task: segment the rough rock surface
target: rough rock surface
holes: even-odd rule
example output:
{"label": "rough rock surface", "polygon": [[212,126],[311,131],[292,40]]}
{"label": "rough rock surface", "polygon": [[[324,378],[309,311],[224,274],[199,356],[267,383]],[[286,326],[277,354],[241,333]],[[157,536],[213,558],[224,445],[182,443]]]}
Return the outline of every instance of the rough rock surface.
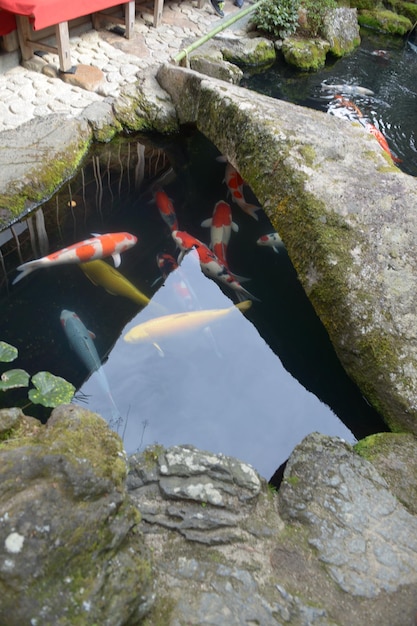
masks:
{"label": "rough rock surface", "polygon": [[[0,225],[8,223],[14,217],[21,215],[25,210],[29,210],[49,197],[77,168],[91,141],[91,132],[86,121],[69,118],[59,115],[50,115],[30,121],[17,129],[3,132],[0,150],[0,166],[1,174],[0,197]],[[44,161],[48,166],[45,172],[40,165]]]}
{"label": "rough rock surface", "polygon": [[389,490],[386,482],[369,462],[353,454],[351,446],[324,436],[314,434],[304,440],[303,446],[290,459],[286,468],[284,481],[279,492],[280,512],[284,519],[298,520],[308,528],[309,544],[316,548],[318,557],[324,564],[330,575],[344,591],[358,596],[375,597],[382,591],[393,591],[403,585],[417,585],[417,519],[408,512]]}
{"label": "rough rock surface", "polygon": [[324,22],[323,37],[329,42],[330,46],[329,52],[338,57],[342,56],[350,52],[360,44],[360,35],[356,9],[352,9],[345,7],[339,7],[336,9],[329,11],[325,17]]}
{"label": "rough rock surface", "polygon": [[150,564],[138,531],[140,516],[127,497],[124,485],[126,474],[126,459],[120,439],[99,416],[71,405],[56,408],[45,427],[36,420],[24,416],[19,409],[0,410],[0,623],[9,626],[65,626],[137,624],[153,603],[154,596]]}
{"label": "rough rock surface", "polygon": [[373,464],[381,476],[387,481],[391,490],[403,505],[413,514],[417,515],[417,439],[413,435],[406,433],[378,433],[361,440],[354,448]]}
{"label": "rough rock surface", "polygon": [[[180,445],[166,449],[156,445],[126,459],[120,439],[99,416],[72,404],[55,409],[45,426],[17,409],[0,410],[0,623],[9,626],[140,626],[253,626],[403,626],[412,625],[417,611],[417,518],[395,496],[373,464],[340,439],[314,433],[303,439],[290,456],[278,494],[249,465],[236,459]],[[417,442],[411,434],[405,443],[398,439],[385,442],[386,458],[396,457],[401,467]],[[384,466],[385,474],[392,483],[397,467]],[[402,475],[402,486],[416,485],[412,475]]]}
{"label": "rough rock surface", "polygon": [[325,65],[327,53],[330,49],[330,45],[328,41],[323,39],[300,39],[297,37],[288,37],[283,41],[281,50],[285,60],[288,64],[296,67],[303,71],[316,71]]}
{"label": "rough rock surface", "polygon": [[417,518],[407,512],[372,465],[341,439],[315,434],[309,436],[297,446],[290,458],[280,492],[271,491],[251,467],[235,459],[202,451],[190,446],[176,446],[166,449],[156,446],[131,457],[127,486],[133,500],[141,511],[144,537],[154,556],[158,598],[148,623],[153,625],[158,617],[165,625],[216,626],[257,624],[261,626],[297,625],[338,626],[411,626],[417,607]]}
{"label": "rough rock surface", "polygon": [[360,126],[317,112],[259,95],[250,97],[247,90],[223,82],[205,78],[189,70],[165,65],[158,74],[162,86],[172,95],[181,123],[194,123],[238,169],[255,193],[283,240],[305,290],[328,332],[342,364],[366,396],[392,428],[417,432],[417,384],[416,293],[414,288],[417,262],[414,242],[417,236],[417,184],[416,179],[399,171],[375,139]]}

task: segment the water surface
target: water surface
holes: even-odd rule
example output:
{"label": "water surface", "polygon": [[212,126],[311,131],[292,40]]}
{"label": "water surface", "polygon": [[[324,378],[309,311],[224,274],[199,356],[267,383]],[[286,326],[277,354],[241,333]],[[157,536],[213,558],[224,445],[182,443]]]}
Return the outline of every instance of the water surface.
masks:
{"label": "water surface", "polygon": [[[156,262],[157,254],[179,255],[170,232],[152,200],[152,185],[162,186],[173,201],[180,227],[208,244],[210,231],[200,223],[212,214],[215,203],[221,199],[230,201],[224,181],[225,164],[217,160],[219,153],[202,135],[191,128],[172,138],[133,137],[96,147],[78,175],[29,220],[2,233],[2,277],[0,337],[19,348],[19,358],[12,366],[27,369],[31,374],[44,369],[70,380],[77,388],[76,400],[111,421],[112,410],[97,373],[90,373],[70,347],[59,322],[62,309],[74,311],[93,334],[111,392],[121,418],[116,427],[129,453],[151,444],[192,444],[211,451],[230,454],[252,464],[268,480],[302,438],[313,430],[340,436],[349,441],[386,428],[341,367],[327,335],[303,291],[283,245],[278,252],[255,245],[257,238],[273,229],[266,215],[260,211],[258,222],[232,203],[233,218],[240,230],[232,235],[227,253],[231,270],[248,279],[243,286],[257,298],[245,315],[236,310],[219,324],[183,335],[173,336],[158,345],[125,343],[124,336],[130,328],[163,312],[231,307],[238,301],[235,294],[204,275],[193,255],[186,255],[179,268],[163,280]],[[138,244],[123,255],[119,271],[152,300],[146,308],[92,284],[76,264],[39,270],[12,286],[16,264],[81,240],[96,232],[127,231],[138,237]],[[258,202],[249,188],[244,189],[249,201]],[[189,295],[178,287],[185,282]]]}
{"label": "water surface", "polygon": [[[384,134],[392,151],[401,161],[398,166],[408,174],[417,175],[417,110],[416,106],[417,88],[417,45],[409,38],[383,36],[369,31],[361,30],[361,45],[350,54],[338,60],[330,60],[322,70],[312,73],[304,73],[295,70],[285,63],[281,57],[277,61],[268,71],[257,74],[247,71],[241,85],[269,96],[326,112],[335,94],[322,88],[322,83],[351,86],[357,85],[373,91],[373,96],[346,93],[347,97],[357,105],[365,117]],[[345,94],[342,88],[339,92]]]}

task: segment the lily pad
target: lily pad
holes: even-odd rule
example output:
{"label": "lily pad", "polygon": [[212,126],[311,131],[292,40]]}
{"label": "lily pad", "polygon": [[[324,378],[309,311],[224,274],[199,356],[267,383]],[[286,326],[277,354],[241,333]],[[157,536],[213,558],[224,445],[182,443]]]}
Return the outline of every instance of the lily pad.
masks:
{"label": "lily pad", "polygon": [[13,346],[3,341],[0,341],[0,361],[3,362],[10,362],[16,359],[18,355],[18,350]]}
{"label": "lily pad", "polygon": [[29,391],[29,399],[35,404],[40,404],[46,407],[55,407],[61,404],[68,403],[71,401],[75,392],[75,387],[63,378],[54,375],[48,372],[39,372],[30,379],[36,388]]}
{"label": "lily pad", "polygon": [[19,369],[13,369],[5,372],[1,375],[0,386],[0,390],[5,391],[15,388],[23,387],[27,387],[29,383],[29,374],[25,370]]}

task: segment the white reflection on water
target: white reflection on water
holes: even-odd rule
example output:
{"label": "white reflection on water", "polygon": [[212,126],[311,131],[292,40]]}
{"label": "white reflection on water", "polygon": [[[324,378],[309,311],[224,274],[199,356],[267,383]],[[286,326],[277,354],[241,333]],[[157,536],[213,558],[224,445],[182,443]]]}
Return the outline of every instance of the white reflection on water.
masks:
{"label": "white reflection on water", "polygon": [[[305,435],[314,431],[340,436],[351,442],[356,440],[350,431],[329,408],[308,391],[284,369],[280,360],[262,338],[253,324],[238,310],[211,328],[172,337],[160,343],[164,356],[151,344],[128,344],[122,338],[131,328],[159,314],[152,305],[158,304],[171,313],[184,310],[184,300],[179,298],[176,286],[184,276],[193,293],[197,308],[210,309],[231,307],[233,303],[213,281],[204,276],[192,255],[186,255],[179,269],[172,273],[154,296],[152,303],[127,324],[103,367],[111,388],[114,399],[124,420],[119,430],[123,436],[126,452],[131,453],[155,443],[167,446],[178,444],[192,444],[202,449],[234,456],[253,465],[268,480]],[[79,390],[88,397],[88,407],[107,418],[110,414],[107,400],[103,397],[97,378],[94,373]]]}

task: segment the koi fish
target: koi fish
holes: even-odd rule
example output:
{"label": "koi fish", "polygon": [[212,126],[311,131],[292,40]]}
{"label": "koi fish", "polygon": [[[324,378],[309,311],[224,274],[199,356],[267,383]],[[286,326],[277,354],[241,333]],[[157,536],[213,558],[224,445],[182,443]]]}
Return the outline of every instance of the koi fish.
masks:
{"label": "koi fish", "polygon": [[388,51],[382,49],[378,49],[371,52],[371,55],[374,56],[381,58],[386,59],[386,60],[390,58],[390,55]]}
{"label": "koi fish", "polygon": [[178,258],[178,263],[180,263],[184,257],[185,253],[195,248],[200,257],[200,249],[204,249],[208,254],[214,254],[203,242],[191,235],[185,231],[176,230],[172,232],[172,236],[176,244],[181,250],[180,254]]}
{"label": "koi fish", "polygon": [[99,285],[105,288],[107,292],[113,295],[119,295],[127,298],[131,300],[142,307],[146,306],[150,303],[150,299],[138,289],[126,278],[114,268],[104,261],[100,259],[79,264],[80,268],[94,285]]}
{"label": "koi fish", "polygon": [[173,204],[171,200],[165,192],[161,188],[154,193],[154,199],[158,208],[160,215],[171,231],[178,230],[178,223],[177,218]]}
{"label": "koi fish", "polygon": [[393,155],[390,149],[387,141],[385,137],[381,131],[374,125],[367,120],[363,125],[365,129],[375,137],[382,148],[391,158],[395,163],[401,162],[402,160],[398,158]]}
{"label": "koi fish", "polygon": [[340,84],[328,84],[322,81],[321,85],[321,89],[324,90],[344,93],[345,94],[356,95],[371,96],[375,94],[372,90],[362,87],[358,85]]}
{"label": "koi fish", "polygon": [[86,262],[111,256],[117,268],[121,262],[120,254],[136,244],[137,239],[134,235],[124,232],[119,233],[96,234],[91,238],[62,249],[42,258],[27,262],[17,267],[17,270],[21,272],[15,279],[12,284],[15,284],[30,273],[39,268],[62,264]]}
{"label": "koi fish", "polygon": [[338,93],[335,97],[334,107],[339,108],[346,109],[348,112],[356,114],[357,117],[364,117],[361,111],[357,105],[350,100],[339,94]]}
{"label": "koi fish", "polygon": [[113,426],[121,420],[120,413],[116,406],[110,391],[109,383],[102,367],[100,359],[93,341],[95,338],[95,334],[88,330],[75,312],[63,309],[59,319],[69,342],[70,346],[84,364],[91,375],[94,371],[98,373],[100,385],[108,398],[110,403],[112,412]]}
{"label": "koi fish", "polygon": [[167,253],[158,253],[156,257],[156,262],[161,275],[156,277],[154,281],[152,282],[151,287],[155,286],[155,285],[161,281],[165,281],[169,274],[177,268],[178,264],[175,258],[171,254]]}
{"label": "koi fish", "polygon": [[257,220],[259,219],[256,213],[257,211],[261,210],[261,207],[246,202],[243,191],[244,180],[236,169],[229,163],[227,163],[225,173],[225,181],[234,201],[243,211]]}
{"label": "koi fish", "polygon": [[210,227],[210,247],[221,262],[226,266],[228,266],[226,258],[227,247],[231,236],[231,231],[238,232],[239,228],[237,224],[232,221],[232,214],[230,205],[224,201],[220,201],[215,204],[212,218],[208,218],[201,223],[201,227]]}
{"label": "koi fish", "polygon": [[162,253],[157,255],[157,263],[161,273],[161,277],[158,277],[153,283],[153,285],[162,280],[166,280],[169,274],[176,270],[178,274],[178,280],[175,280],[172,285],[175,292],[181,305],[186,310],[191,310],[195,309],[194,303],[198,300],[197,299],[193,291],[186,278],[180,270],[180,268],[174,257],[168,253]]}
{"label": "koi fish", "polygon": [[256,243],[261,246],[267,246],[271,247],[275,252],[279,253],[279,245],[283,243],[281,238],[277,232],[273,232],[262,236],[258,239]]}
{"label": "koi fish", "polygon": [[184,231],[173,231],[172,235],[174,240],[183,252],[182,256],[188,251],[195,248],[197,252],[201,269],[205,275],[218,281],[234,291],[241,302],[248,298],[252,300],[259,300],[245,289],[239,282],[243,278],[235,276],[217,257],[214,252],[209,249],[205,244],[196,238]]}
{"label": "koi fish", "polygon": [[248,310],[252,303],[249,299],[228,308],[220,309],[191,311],[172,314],[161,316],[142,323],[134,327],[127,332],[123,339],[128,343],[152,342],[160,351],[158,343],[160,340],[174,335],[204,328],[227,317],[232,314],[238,309],[243,313]]}
{"label": "koi fish", "polygon": [[178,264],[174,257],[168,253],[159,253],[156,258],[158,268],[161,271],[162,277],[165,280],[170,273],[178,267]]}

